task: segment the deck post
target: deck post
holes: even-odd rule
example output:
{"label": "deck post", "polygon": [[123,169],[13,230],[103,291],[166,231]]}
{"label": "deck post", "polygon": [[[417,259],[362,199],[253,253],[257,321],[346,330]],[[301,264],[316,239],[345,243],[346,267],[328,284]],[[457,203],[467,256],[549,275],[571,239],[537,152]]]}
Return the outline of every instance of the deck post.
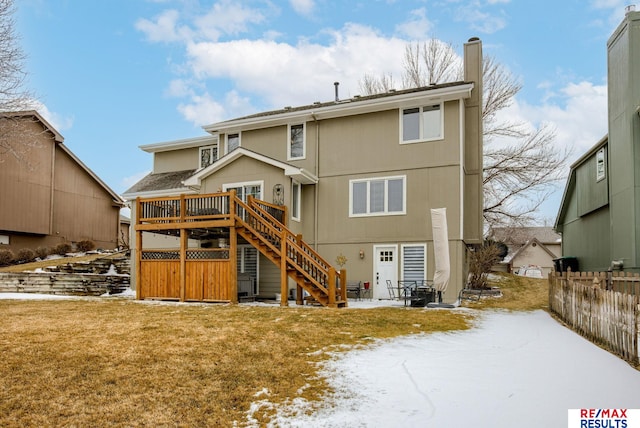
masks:
{"label": "deck post", "polygon": [[185,301],[186,291],[186,257],[188,242],[188,234],[186,229],[182,228],[180,230],[180,301],[183,302]]}
{"label": "deck post", "polygon": [[344,301],[346,306],[347,298],[347,274],[346,269],[341,269],[339,273],[340,281],[340,300]]}
{"label": "deck post", "polygon": [[142,249],[142,231],[138,230],[137,226],[140,222],[141,208],[141,204],[140,197],[136,197],[136,206],[135,210],[136,222],[134,227],[136,232],[135,261],[134,271],[135,277],[135,281],[136,299],[139,300],[141,299],[141,271]]}
{"label": "deck post", "polygon": [[228,196],[229,200],[229,217],[232,225],[229,228],[229,259],[230,265],[228,283],[228,291],[231,303],[238,304],[237,267],[237,231],[235,226],[236,222],[235,216],[236,212],[236,206],[235,201],[237,196],[237,192],[235,189],[231,189]]}
{"label": "deck post", "polygon": [[336,271],[334,267],[330,267],[328,274],[328,307],[334,308],[337,307],[336,300]]}
{"label": "deck post", "polygon": [[280,299],[280,306],[288,306],[288,286],[287,263],[287,239],[286,230],[283,230],[280,236],[280,273],[281,278],[280,291],[281,294]]}

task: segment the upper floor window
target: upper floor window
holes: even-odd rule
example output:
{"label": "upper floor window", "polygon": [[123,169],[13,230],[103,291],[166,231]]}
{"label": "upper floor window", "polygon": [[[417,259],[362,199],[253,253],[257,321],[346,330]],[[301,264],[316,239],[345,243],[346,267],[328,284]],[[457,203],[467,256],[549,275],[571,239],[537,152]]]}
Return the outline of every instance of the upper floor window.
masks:
{"label": "upper floor window", "polygon": [[213,163],[217,160],[218,156],[218,148],[217,144],[212,146],[200,147],[199,150],[199,168],[205,168]]}
{"label": "upper floor window", "polygon": [[354,180],[350,180],[350,202],[349,204],[351,217],[362,216],[397,215],[406,213],[406,176],[399,176],[397,177],[390,177]]}
{"label": "upper floor window", "polygon": [[226,153],[230,153],[231,152],[237,148],[240,147],[240,133],[236,133],[234,134],[227,134],[226,137]]}
{"label": "upper floor window", "polygon": [[604,148],[602,148],[597,152],[596,157],[596,175],[597,181],[599,181],[603,180],[606,176],[605,152]]}
{"label": "upper floor window", "polygon": [[296,125],[289,125],[288,130],[288,160],[301,159],[305,159],[305,128],[304,124],[300,124]]}
{"label": "upper floor window", "polygon": [[401,143],[409,143],[442,139],[443,137],[443,126],[442,105],[439,104],[425,106],[405,109],[401,109]]}
{"label": "upper floor window", "polygon": [[301,217],[301,184],[293,180],[292,185],[291,208],[291,216],[293,220],[300,221]]}

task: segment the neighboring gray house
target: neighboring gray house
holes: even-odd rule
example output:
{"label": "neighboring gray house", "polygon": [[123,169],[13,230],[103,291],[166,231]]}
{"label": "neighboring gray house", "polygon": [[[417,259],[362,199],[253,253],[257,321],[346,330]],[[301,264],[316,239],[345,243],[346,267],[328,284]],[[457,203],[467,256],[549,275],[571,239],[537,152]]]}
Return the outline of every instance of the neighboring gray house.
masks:
{"label": "neighboring gray house", "polygon": [[580,271],[602,271],[622,265],[625,270],[640,271],[640,13],[630,10],[608,41],[608,134],[572,165],[555,226],[556,231],[562,235],[563,256],[577,257]]}

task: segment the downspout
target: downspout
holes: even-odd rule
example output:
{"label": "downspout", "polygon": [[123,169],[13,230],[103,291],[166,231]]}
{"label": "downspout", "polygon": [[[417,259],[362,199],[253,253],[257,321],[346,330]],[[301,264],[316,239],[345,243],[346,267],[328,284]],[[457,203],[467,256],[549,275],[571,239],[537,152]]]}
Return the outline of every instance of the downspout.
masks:
{"label": "downspout", "polygon": [[316,136],[315,157],[315,173],[317,178],[318,176],[318,181],[315,186],[314,197],[314,233],[313,246],[315,251],[318,251],[318,218],[319,186],[320,181],[319,170],[319,123],[314,112],[311,115],[314,121],[315,125]]}

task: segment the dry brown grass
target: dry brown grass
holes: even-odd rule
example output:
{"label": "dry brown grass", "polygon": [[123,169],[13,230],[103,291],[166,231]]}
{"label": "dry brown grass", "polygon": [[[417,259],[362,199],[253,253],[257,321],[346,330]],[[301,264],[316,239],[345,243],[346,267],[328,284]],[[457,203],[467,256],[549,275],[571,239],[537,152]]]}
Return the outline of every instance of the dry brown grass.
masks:
{"label": "dry brown grass", "polygon": [[[0,427],[29,426],[233,426],[235,420],[241,426],[256,393],[267,387],[273,403],[300,396],[315,401],[328,391],[326,381],[318,376],[316,362],[326,359],[328,350],[334,351],[336,345],[355,345],[368,343],[370,339],[469,328],[468,315],[446,311],[433,311],[408,308],[352,309],[294,308],[184,304],[158,305],[118,299],[104,300],[91,299],[76,301],[0,301]],[[262,422],[269,419],[269,410],[252,416]]]}
{"label": "dry brown grass", "polygon": [[549,284],[547,279],[537,279],[508,274],[499,274],[500,280],[494,281],[491,285],[499,287],[502,292],[503,296],[499,298],[484,298],[477,302],[465,302],[465,306],[480,309],[502,309],[518,311],[528,311],[540,309],[548,310],[548,294]]}

